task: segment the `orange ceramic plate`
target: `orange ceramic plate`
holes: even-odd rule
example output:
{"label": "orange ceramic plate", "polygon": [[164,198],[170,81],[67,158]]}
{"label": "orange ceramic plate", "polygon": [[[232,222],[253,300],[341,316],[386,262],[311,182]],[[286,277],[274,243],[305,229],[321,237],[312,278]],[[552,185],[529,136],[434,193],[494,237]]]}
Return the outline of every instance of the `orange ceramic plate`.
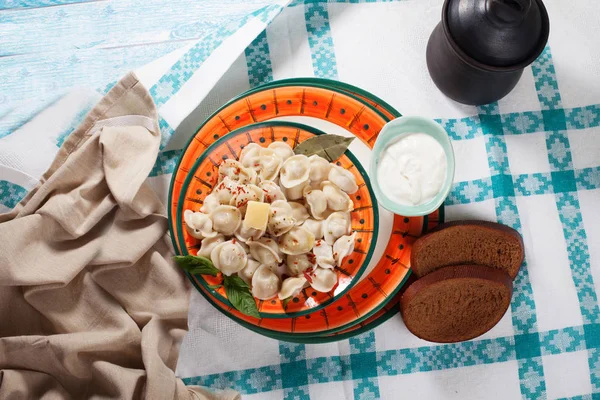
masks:
{"label": "orange ceramic plate", "polygon": [[[249,124],[285,116],[308,116],[328,121],[346,129],[370,147],[389,118],[374,106],[349,93],[349,89],[338,89],[318,79],[303,79],[295,83],[290,81],[280,84],[275,83],[253,89],[232,100],[207,119],[190,140],[173,175],[169,200],[169,209],[171,224],[171,233],[175,248],[179,251],[173,217],[176,213],[177,201],[184,181],[195,161],[215,140],[233,130]],[[293,333],[297,335],[313,335],[318,332],[334,333],[348,328],[376,313],[398,292],[409,273],[410,248],[416,237],[422,233],[424,217],[404,217],[395,215],[393,223],[393,230],[383,256],[373,271],[340,299],[316,313],[298,317],[279,319],[257,319],[240,314],[234,309],[228,315],[237,320],[242,320],[269,331]],[[393,115],[398,113],[386,109],[387,113]]]}
{"label": "orange ceramic plate", "polygon": [[[257,300],[258,309],[262,318],[286,318],[304,315],[318,310],[344,295],[367,268],[373,254],[378,231],[378,207],[373,207],[375,199],[367,174],[358,161],[350,152],[346,152],[336,163],[351,172],[355,177],[359,190],[350,196],[354,204],[354,209],[351,213],[352,228],[357,234],[354,251],[336,270],[338,277],[338,285],[328,293],[315,292],[309,288],[303,290],[283,307],[282,301],[276,298],[267,301]],[[230,158],[238,159],[243,148],[250,143],[256,143],[265,147],[276,141],[287,143],[293,148],[298,144],[311,137],[325,133],[309,126],[295,123],[275,121],[249,125],[241,128],[221,138],[211,145],[197,160],[186,178],[179,197],[176,216],[178,244],[184,255],[197,253],[201,241],[193,237],[184,229],[183,210],[199,211],[205,198],[216,184],[218,176],[218,165],[224,160]],[[210,288],[222,284],[222,276],[204,275],[197,277],[202,286],[227,307],[231,305],[222,286],[215,289]]]}

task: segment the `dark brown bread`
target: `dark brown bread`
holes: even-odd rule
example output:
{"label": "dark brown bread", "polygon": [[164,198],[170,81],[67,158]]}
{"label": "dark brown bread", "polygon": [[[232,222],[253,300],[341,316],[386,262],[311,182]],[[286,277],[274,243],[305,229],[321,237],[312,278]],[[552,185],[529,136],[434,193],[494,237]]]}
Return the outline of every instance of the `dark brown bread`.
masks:
{"label": "dark brown bread", "polygon": [[412,248],[411,257],[411,268],[418,277],[422,277],[439,268],[453,265],[476,264],[500,269],[509,274],[512,279],[516,277],[524,258],[524,249],[522,237],[516,230],[497,223],[482,221],[456,221],[441,225],[415,241]]}
{"label": "dark brown bread", "polygon": [[505,313],[510,304],[512,291],[512,279],[504,272],[493,268],[476,265],[444,267],[431,273],[412,284],[401,297],[400,306],[403,319],[409,331],[418,337],[433,342],[450,343],[468,340],[480,336],[495,326]]}

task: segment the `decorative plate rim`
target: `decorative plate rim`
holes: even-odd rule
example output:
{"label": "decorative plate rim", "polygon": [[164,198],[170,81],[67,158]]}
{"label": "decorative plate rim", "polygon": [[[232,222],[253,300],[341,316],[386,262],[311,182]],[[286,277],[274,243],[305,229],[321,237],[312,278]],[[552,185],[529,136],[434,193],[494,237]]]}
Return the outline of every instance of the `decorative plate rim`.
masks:
{"label": "decorative plate rim", "polygon": [[[214,141],[195,161],[184,181],[179,195],[174,223],[177,231],[177,241],[183,255],[190,255],[185,245],[181,220],[185,196],[195,172],[203,161],[209,156],[212,150],[236,136],[255,129],[273,127],[287,127],[300,129],[318,135],[327,134],[321,130],[305,124],[285,121],[265,121],[258,123],[250,124],[234,130]],[[274,319],[282,319],[302,316],[316,312],[344,296],[361,278],[369,264],[374,253],[379,232],[379,210],[377,206],[372,207],[374,222],[372,237],[365,259],[353,278],[352,283],[335,296],[320,303],[316,306],[306,310],[287,313],[269,313],[259,312],[261,318]],[[376,203],[377,199],[374,192],[367,172],[357,158],[350,150],[345,150],[344,155],[350,159],[361,175],[371,198],[371,203]],[[227,307],[232,307],[230,301],[219,293],[210,289],[204,279],[198,278],[201,284],[210,294]]]}
{"label": "decorative plate rim", "polygon": [[[179,170],[185,152],[196,135],[211,118],[213,118],[233,103],[243,98],[259,92],[280,87],[288,87],[293,86],[321,88],[334,93],[339,93],[369,108],[386,121],[402,115],[386,102],[378,97],[367,91],[356,86],[339,81],[321,78],[306,77],[304,78],[293,78],[275,81],[264,84],[251,89],[241,94],[230,100],[207,118],[196,130],[183,149],[182,154],[178,157],[177,162],[170,184],[168,203],[168,213],[171,218],[173,209],[172,203],[174,199],[173,193],[176,175]],[[277,335],[288,335],[293,338],[299,334],[282,331],[270,330],[264,330],[271,335],[274,331]],[[439,217],[442,221],[444,217],[444,206],[439,209]],[[344,327],[359,323],[356,319],[340,328],[342,329],[348,329]],[[425,229],[428,225],[427,221],[428,215],[423,218],[423,228]],[[398,288],[402,288],[406,281],[406,277],[399,283]],[[379,305],[377,312],[389,302],[382,301],[383,304]],[[264,328],[254,326],[260,334]],[[217,306],[218,310],[228,317],[232,317],[224,312]],[[334,340],[340,340],[343,338],[336,335]],[[289,338],[282,337],[281,340],[289,340]],[[306,332],[308,336],[315,333]],[[177,249],[175,242],[173,246]]]}

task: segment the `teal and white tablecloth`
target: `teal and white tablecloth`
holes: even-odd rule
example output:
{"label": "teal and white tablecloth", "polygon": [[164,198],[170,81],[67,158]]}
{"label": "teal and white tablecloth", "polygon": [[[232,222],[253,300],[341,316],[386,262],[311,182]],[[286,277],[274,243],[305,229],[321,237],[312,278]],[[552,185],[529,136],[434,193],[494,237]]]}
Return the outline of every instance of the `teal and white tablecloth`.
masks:
{"label": "teal and white tablecloth", "polygon": [[[437,119],[451,135],[457,161],[455,182],[445,210],[447,219],[483,219],[502,222],[522,232],[526,247],[526,262],[517,278],[511,308],[495,328],[476,340],[450,345],[433,345],[409,334],[398,315],[372,331],[342,342],[319,345],[298,345],[266,339],[227,320],[197,293],[191,294],[190,331],[181,346],[178,373],[187,383],[240,390],[247,399],[356,399],[443,398],[470,399],[555,398],[600,399],[600,71],[600,6],[594,0],[545,1],[551,20],[551,38],[543,54],[525,72],[515,91],[499,102],[478,108],[458,105],[439,93],[429,78],[425,62],[425,48],[430,32],[440,19],[441,0],[272,1],[267,0],[147,1],[8,0],[0,3],[0,212],[14,206],[37,182],[64,139],[106,89],[126,71],[133,68],[150,91],[160,111],[164,147],[148,180],[166,200],[169,179],[184,142],[204,118],[234,95],[269,80],[301,76],[315,76],[342,80],[371,91],[405,114],[418,114]],[[208,356],[217,360],[209,367],[197,361]]]}

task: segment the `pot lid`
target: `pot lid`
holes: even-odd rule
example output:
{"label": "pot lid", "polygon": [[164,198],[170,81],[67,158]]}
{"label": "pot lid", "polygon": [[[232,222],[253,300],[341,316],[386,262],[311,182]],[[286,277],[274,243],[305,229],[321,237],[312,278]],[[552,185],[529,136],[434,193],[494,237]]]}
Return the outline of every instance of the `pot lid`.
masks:
{"label": "pot lid", "polygon": [[456,43],[467,55],[484,64],[497,67],[503,67],[515,65],[537,57],[541,52],[547,41],[549,30],[549,23],[547,13],[541,0],[445,0],[448,2],[446,20],[449,32]]}

